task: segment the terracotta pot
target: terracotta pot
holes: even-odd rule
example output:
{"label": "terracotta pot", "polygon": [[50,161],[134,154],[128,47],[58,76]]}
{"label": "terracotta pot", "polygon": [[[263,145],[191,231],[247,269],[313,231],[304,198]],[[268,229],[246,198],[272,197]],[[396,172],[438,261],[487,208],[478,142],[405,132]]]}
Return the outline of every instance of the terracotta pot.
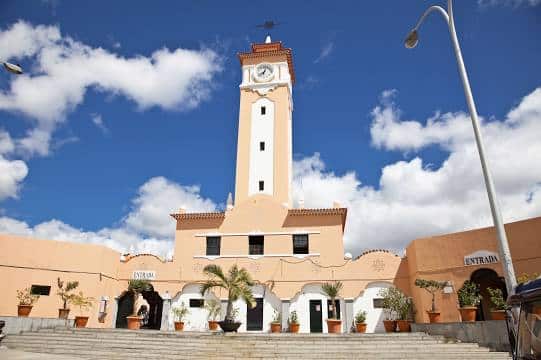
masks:
{"label": "terracotta pot", "polygon": [[141,319],[139,316],[127,316],[127,328],[131,330],[136,330],[140,329],[140,325]]}
{"label": "terracotta pot", "polygon": [[274,333],[280,333],[281,331],[281,324],[279,323],[271,323],[271,332]]}
{"label": "terracotta pot", "polygon": [[463,308],[459,308],[460,314],[461,314],[462,322],[474,322],[476,317],[476,313],[477,307],[461,307]]}
{"label": "terracotta pot", "polygon": [[410,332],[411,330],[410,325],[410,321],[408,320],[397,320],[396,322],[400,333],[401,332]]}
{"label": "terracotta pot", "polygon": [[505,310],[492,310],[491,313],[491,319],[494,320],[505,320]]}
{"label": "terracotta pot", "polygon": [[341,333],[341,320],[333,319],[327,319],[328,333]]}
{"label": "terracotta pot", "polygon": [[33,306],[31,305],[18,305],[18,316],[21,317],[28,317],[31,311]]}
{"label": "terracotta pot", "polygon": [[289,332],[292,333],[297,333],[299,332],[300,324],[298,323],[290,323],[289,326]]}
{"label": "terracotta pot", "polygon": [[89,317],[87,316],[75,316],[75,327],[78,328],[82,328],[86,327]]}
{"label": "terracotta pot", "polygon": [[175,321],[174,324],[175,331],[183,331],[184,329],[184,322]]}
{"label": "terracotta pot", "polygon": [[208,322],[209,330],[214,331],[218,329],[219,322],[217,321],[209,320]]}
{"label": "terracotta pot", "polygon": [[429,317],[429,322],[432,323],[439,323],[440,321],[440,312],[435,312],[427,311],[427,313]]}
{"label": "terracotta pot", "polygon": [[396,321],[392,320],[385,320],[383,321],[385,330],[387,333],[391,332],[395,332],[396,326]]}
{"label": "terracotta pot", "polygon": [[356,332],[359,333],[365,333],[366,331],[367,324],[365,323],[356,323]]}
{"label": "terracotta pot", "polygon": [[70,309],[65,309],[61,308],[63,309],[58,309],[59,313],[58,318],[61,319],[68,319],[68,314],[69,316]]}
{"label": "terracotta pot", "polygon": [[537,315],[541,316],[541,306],[536,306],[532,309],[532,313]]}

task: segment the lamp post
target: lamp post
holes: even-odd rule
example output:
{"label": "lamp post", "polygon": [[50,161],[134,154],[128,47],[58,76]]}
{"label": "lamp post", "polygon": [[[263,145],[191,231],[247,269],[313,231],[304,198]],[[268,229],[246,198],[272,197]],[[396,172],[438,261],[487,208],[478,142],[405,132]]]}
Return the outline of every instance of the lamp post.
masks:
{"label": "lamp post", "polygon": [[2,65],[4,66],[5,70],[13,74],[19,75],[23,73],[22,67],[18,64],[14,64],[7,62],[3,62]]}
{"label": "lamp post", "polygon": [[489,170],[485,156],[485,150],[480,133],[480,129],[477,112],[470,86],[469,81],[463,60],[454,24],[452,0],[448,0],[447,5],[447,11],[440,6],[431,6],[424,12],[413,29],[409,33],[405,40],[405,44],[406,48],[414,48],[418,42],[418,30],[427,15],[434,11],[439,12],[447,22],[457,61],[460,75],[464,89],[466,99],[471,117],[473,129],[479,154],[488,196],[493,220],[497,234],[499,245],[499,251],[505,279],[508,294],[512,294],[517,283],[513,266],[508,242],[501,214],[496,196],[495,189],[491,174]]}

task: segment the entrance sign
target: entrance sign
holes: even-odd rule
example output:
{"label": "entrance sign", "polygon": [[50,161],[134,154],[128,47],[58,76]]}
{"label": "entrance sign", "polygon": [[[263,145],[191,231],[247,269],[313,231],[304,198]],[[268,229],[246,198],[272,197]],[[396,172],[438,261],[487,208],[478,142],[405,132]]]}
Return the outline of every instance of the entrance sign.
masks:
{"label": "entrance sign", "polygon": [[156,271],[150,270],[134,270],[133,272],[132,279],[139,280],[155,280],[156,278]]}
{"label": "entrance sign", "polygon": [[499,262],[499,257],[497,253],[485,250],[480,250],[475,252],[464,257],[464,265],[469,266],[475,265],[479,265],[495,263]]}

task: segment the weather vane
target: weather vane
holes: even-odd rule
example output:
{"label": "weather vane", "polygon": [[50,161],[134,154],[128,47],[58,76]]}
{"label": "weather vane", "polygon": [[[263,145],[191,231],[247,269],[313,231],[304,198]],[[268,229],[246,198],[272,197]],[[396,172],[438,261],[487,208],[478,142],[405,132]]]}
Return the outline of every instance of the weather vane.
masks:
{"label": "weather vane", "polygon": [[267,38],[271,39],[270,38],[270,30],[274,29],[276,26],[281,25],[284,23],[279,23],[272,20],[267,20],[262,24],[256,25],[256,28],[260,28],[266,30],[267,32]]}

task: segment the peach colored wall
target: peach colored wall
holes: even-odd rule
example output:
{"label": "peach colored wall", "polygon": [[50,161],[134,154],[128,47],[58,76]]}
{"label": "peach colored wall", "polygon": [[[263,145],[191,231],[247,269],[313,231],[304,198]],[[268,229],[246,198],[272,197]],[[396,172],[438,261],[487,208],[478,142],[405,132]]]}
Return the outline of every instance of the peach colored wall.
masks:
{"label": "peach colored wall", "polygon": [[[118,292],[116,279],[118,275],[118,261],[120,254],[104,246],[25,238],[7,235],[0,235],[0,279],[2,279],[2,288],[0,292],[3,296],[0,305],[0,314],[12,316],[17,314],[17,306],[16,291],[34,285],[51,285],[51,291],[49,296],[41,296],[32,310],[31,315],[38,317],[56,317],[58,313],[57,309],[62,306],[60,298],[56,295],[57,287],[57,278],[68,281],[77,280],[80,284],[77,291],[81,291],[86,295],[96,299],[92,308],[88,311],[90,327],[111,327],[111,321],[110,310],[104,324],[98,323],[97,318],[99,299],[103,296],[108,296],[114,303],[114,297]],[[77,315],[79,311],[72,306],[70,317]]]}
{"label": "peach colored wall", "polygon": [[[414,240],[407,248],[406,252],[410,277],[409,282],[417,308],[417,322],[428,322],[428,317],[425,311],[430,308],[431,298],[429,294],[415,286],[414,282],[416,278],[434,279],[440,281],[452,281],[454,286],[454,292],[450,294],[437,293],[436,298],[436,305],[441,310],[442,321],[461,321],[457,308],[457,297],[456,292],[474,271],[483,268],[492,269],[502,276],[501,263],[470,266],[464,266],[463,257],[479,250],[486,250],[498,253],[496,233],[493,228],[480,229]],[[541,272],[541,240],[539,236],[541,232],[541,217],[505,224],[516,274]]]}

